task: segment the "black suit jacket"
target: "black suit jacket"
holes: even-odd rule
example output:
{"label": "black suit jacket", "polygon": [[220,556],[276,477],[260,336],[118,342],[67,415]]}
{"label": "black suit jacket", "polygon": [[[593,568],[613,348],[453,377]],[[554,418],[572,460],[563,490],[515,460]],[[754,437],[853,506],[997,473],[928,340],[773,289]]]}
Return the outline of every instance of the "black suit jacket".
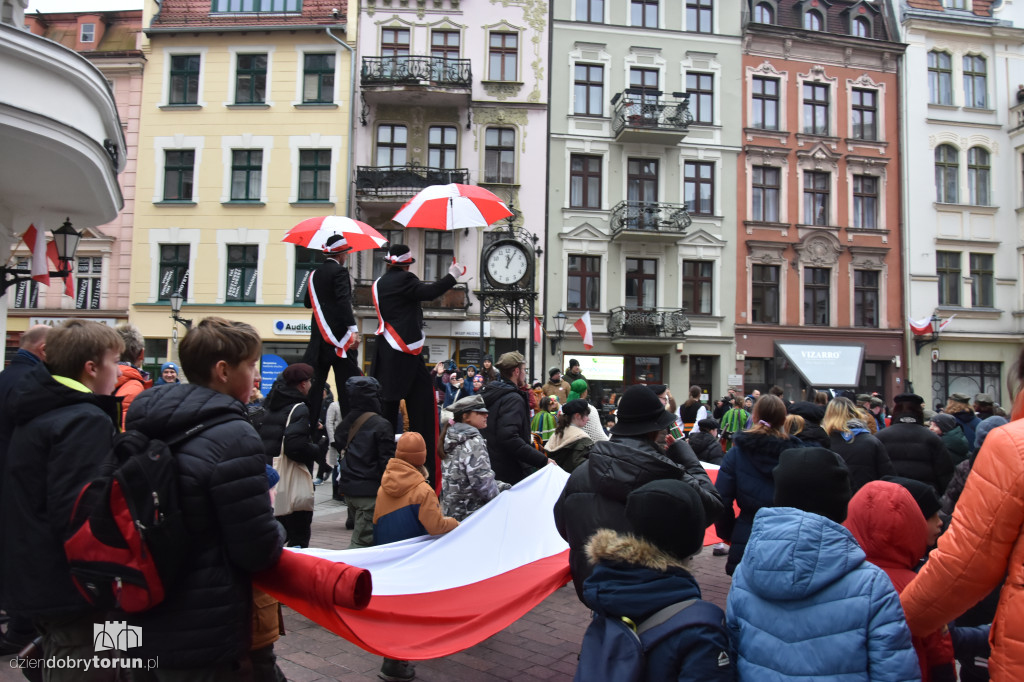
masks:
{"label": "black suit jacket", "polygon": [[[311,275],[310,280],[315,289],[324,318],[336,338],[341,340],[350,330],[355,331],[356,324],[352,304],[352,288],[348,268],[331,259],[326,259]],[[312,308],[312,301],[308,287],[303,301],[306,308]],[[320,333],[314,314],[312,323],[315,333]]]}

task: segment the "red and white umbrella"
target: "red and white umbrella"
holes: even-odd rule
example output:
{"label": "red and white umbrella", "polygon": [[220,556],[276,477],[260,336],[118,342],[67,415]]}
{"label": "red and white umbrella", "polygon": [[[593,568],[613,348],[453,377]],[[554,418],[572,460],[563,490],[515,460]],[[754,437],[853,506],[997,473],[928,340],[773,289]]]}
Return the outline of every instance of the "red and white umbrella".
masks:
{"label": "red and white umbrella", "polygon": [[299,245],[311,249],[322,249],[327,239],[334,235],[342,235],[353,251],[371,250],[383,247],[389,241],[370,225],[342,216],[325,216],[306,219],[289,230],[281,241]]}
{"label": "red and white umbrella", "polygon": [[475,185],[454,184],[427,186],[400,209],[393,219],[408,228],[421,228],[443,230],[477,227],[485,227],[513,214],[504,202],[491,192]]}

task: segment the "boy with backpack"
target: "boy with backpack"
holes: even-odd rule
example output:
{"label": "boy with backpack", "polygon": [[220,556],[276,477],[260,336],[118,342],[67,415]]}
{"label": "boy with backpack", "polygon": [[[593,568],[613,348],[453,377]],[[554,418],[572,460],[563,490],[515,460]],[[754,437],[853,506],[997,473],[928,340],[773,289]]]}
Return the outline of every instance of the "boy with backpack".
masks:
{"label": "boy with backpack", "polygon": [[736,677],[723,610],[701,599],[700,587],[687,568],[690,557],[700,551],[704,536],[704,511],[699,495],[687,484],[678,480],[655,480],[634,490],[626,498],[625,512],[634,532],[621,533],[605,528],[599,529],[586,545],[587,556],[595,568],[583,585],[584,600],[595,612],[585,634],[575,680],[657,681],[732,682]]}
{"label": "boy with backpack", "polygon": [[[47,334],[45,364],[37,364],[27,372],[12,395],[14,427],[1,480],[0,526],[3,530],[2,561],[5,608],[31,619],[42,636],[43,655],[48,659],[92,659],[96,653],[93,643],[93,625],[104,621],[104,614],[88,603],[74,586],[64,548],[64,530],[80,490],[98,475],[109,452],[120,416],[119,400],[112,396],[119,373],[118,361],[125,345],[114,329],[96,322],[72,319]],[[47,668],[48,680],[111,680],[114,669]]]}

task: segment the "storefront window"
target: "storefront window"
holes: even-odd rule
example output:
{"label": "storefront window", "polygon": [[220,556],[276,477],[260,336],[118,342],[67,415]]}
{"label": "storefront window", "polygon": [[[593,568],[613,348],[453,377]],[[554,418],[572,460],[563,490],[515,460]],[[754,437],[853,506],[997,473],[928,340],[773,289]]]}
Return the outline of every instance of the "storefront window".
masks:
{"label": "storefront window", "polygon": [[989,393],[997,403],[1001,403],[1001,362],[979,362],[939,361],[933,364],[932,381],[932,403],[929,407],[939,404],[945,405],[949,395],[958,392],[964,393],[973,398],[978,393]]}

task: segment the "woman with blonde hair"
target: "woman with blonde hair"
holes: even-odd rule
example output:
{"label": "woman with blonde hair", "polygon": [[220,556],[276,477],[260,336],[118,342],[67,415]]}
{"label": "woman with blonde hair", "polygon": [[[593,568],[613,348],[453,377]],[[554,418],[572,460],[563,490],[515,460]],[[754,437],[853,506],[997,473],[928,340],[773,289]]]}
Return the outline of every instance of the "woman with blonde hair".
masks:
{"label": "woman with blonde hair", "polygon": [[852,401],[844,397],[838,397],[828,403],[822,425],[830,438],[829,448],[843,458],[850,472],[851,489],[854,493],[867,483],[887,475],[897,475],[884,446],[870,431],[870,425],[873,420],[865,416]]}

